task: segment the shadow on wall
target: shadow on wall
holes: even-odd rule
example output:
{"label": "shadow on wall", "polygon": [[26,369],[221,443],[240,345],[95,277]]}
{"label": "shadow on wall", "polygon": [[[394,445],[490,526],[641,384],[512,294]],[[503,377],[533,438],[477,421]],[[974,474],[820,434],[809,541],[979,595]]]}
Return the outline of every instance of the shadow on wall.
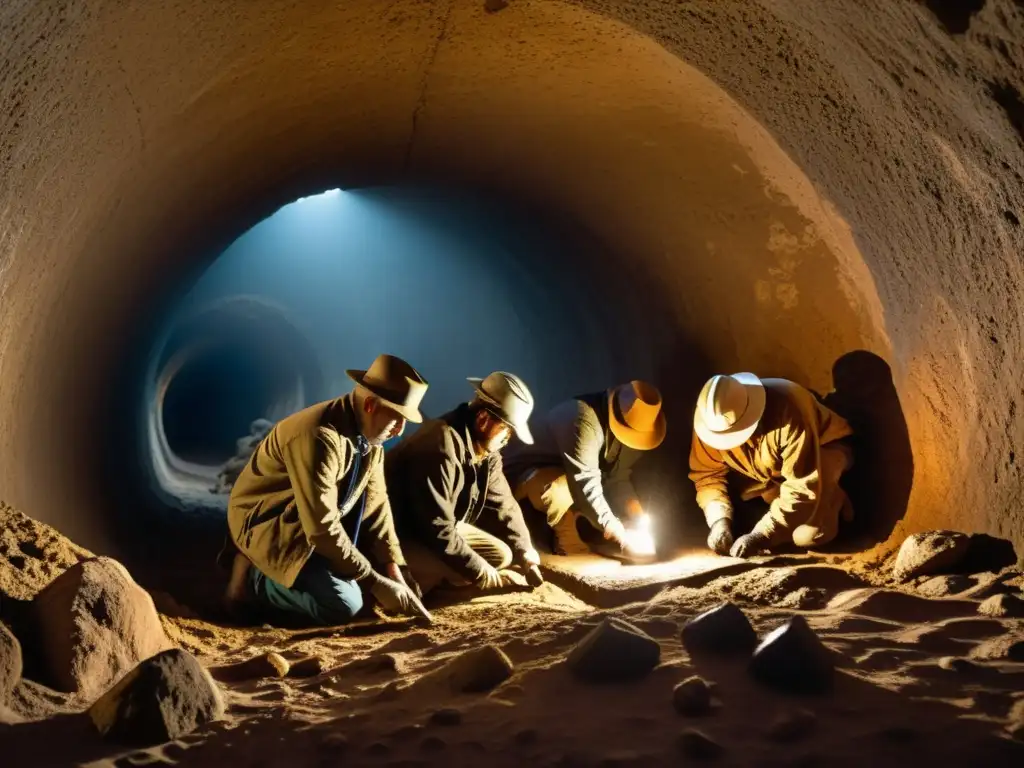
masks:
{"label": "shadow on wall", "polygon": [[832,366],[833,391],[820,398],[824,404],[845,418],[854,429],[853,444],[855,464],[844,478],[843,484],[853,503],[856,515],[847,535],[842,536],[835,549],[860,549],[865,543],[876,544],[886,540],[906,512],[913,482],[914,468],[909,432],[888,363],[872,352],[857,350],[841,356]]}

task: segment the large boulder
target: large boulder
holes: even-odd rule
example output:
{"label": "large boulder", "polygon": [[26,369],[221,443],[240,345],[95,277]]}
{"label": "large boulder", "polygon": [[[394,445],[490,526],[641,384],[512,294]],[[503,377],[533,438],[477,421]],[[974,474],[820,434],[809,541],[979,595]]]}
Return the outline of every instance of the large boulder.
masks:
{"label": "large boulder", "polygon": [[192,655],[180,649],[171,649],[145,660],[120,680],[89,709],[89,716],[101,735],[116,742],[136,746],[149,746],[177,739],[190,733],[200,726],[223,717],[224,711],[223,697],[210,675]]}
{"label": "large boulder", "polygon": [[48,683],[58,691],[77,693],[86,700],[94,700],[141,661],[171,647],[150,595],[135,583],[126,569],[114,559],[97,557],[76,564],[59,576],[35,598],[30,608],[39,640],[39,651]]}
{"label": "large boulder", "polygon": [[22,670],[22,656],[20,644],[15,636],[8,630],[4,624],[0,623],[0,708],[5,707],[14,688],[21,678]]}
{"label": "large boulder", "polygon": [[820,692],[832,687],[836,654],[823,644],[801,615],[794,617],[767,635],[755,651],[750,662],[750,670],[754,677],[763,682],[779,689],[792,692]]}
{"label": "large boulder", "polygon": [[929,531],[911,535],[904,541],[898,553],[893,569],[894,578],[898,581],[906,581],[919,576],[948,572],[959,564],[967,554],[971,539],[967,534],[951,531]]}
{"label": "large boulder", "polygon": [[682,642],[689,654],[710,653],[718,654],[749,653],[757,645],[757,635],[743,611],[733,603],[725,603],[688,620],[682,630]]}
{"label": "large boulder", "polygon": [[639,679],[649,673],[660,661],[660,644],[634,625],[616,618],[606,618],[580,641],[567,657],[568,667],[577,678],[590,682],[621,682]]}

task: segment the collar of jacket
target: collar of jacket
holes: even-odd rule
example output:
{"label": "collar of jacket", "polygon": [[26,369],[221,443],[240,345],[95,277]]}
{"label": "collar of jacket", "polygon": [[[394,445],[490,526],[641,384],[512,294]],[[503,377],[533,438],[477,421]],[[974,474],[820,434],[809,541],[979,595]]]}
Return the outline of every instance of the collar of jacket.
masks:
{"label": "collar of jacket", "polygon": [[461,464],[483,464],[489,456],[477,460],[473,446],[472,419],[469,404],[464,402],[444,417],[442,417],[462,438],[462,446],[463,456],[457,457]]}
{"label": "collar of jacket", "polygon": [[[368,451],[369,444],[363,436],[360,430],[360,426],[355,409],[354,395],[350,393],[334,400],[329,407],[324,421],[335,428],[338,433],[352,441],[365,456]],[[364,443],[367,449],[363,450]]]}

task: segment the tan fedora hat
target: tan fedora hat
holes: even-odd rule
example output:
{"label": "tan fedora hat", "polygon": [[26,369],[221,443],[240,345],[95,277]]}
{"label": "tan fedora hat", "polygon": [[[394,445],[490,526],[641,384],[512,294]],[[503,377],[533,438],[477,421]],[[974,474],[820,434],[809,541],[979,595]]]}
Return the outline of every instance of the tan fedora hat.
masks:
{"label": "tan fedora hat", "polygon": [[368,370],[346,370],[346,374],[355,382],[369,391],[386,405],[410,422],[421,423],[424,418],[418,409],[428,388],[428,383],[413,367],[403,360],[392,355],[382,354],[375,359]]}
{"label": "tan fedora hat", "polygon": [[466,379],[475,387],[478,398],[493,407],[499,416],[512,427],[517,437],[525,444],[533,444],[533,438],[528,426],[528,419],[534,407],[534,399],[529,389],[520,378],[512,374],[500,371],[491,373],[485,379],[471,378]]}
{"label": "tan fedora hat", "polygon": [[644,381],[635,380],[612,389],[609,398],[609,425],[614,436],[627,447],[642,451],[651,450],[658,447],[665,438],[667,427],[666,419],[662,409],[662,398],[658,388]]}
{"label": "tan fedora hat", "polygon": [[700,393],[694,415],[694,429],[697,435],[705,444],[717,450],[731,450],[745,443],[754,433],[764,412],[766,400],[765,388],[759,377],[751,373],[738,373],[731,375],[717,375],[708,380]]}

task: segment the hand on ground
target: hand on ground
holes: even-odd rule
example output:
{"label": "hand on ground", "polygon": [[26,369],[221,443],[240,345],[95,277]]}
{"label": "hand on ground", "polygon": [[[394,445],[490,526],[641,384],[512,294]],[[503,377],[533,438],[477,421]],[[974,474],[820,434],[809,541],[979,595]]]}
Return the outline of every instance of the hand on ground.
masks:
{"label": "hand on ground", "polygon": [[370,589],[372,595],[386,612],[390,613],[420,617],[432,623],[432,617],[414,593],[406,584],[378,575]]}
{"label": "hand on ground", "polygon": [[731,522],[727,519],[721,519],[712,524],[707,541],[707,546],[713,551],[720,555],[728,555],[733,544],[734,539],[731,530]]}
{"label": "hand on ground", "polygon": [[731,557],[744,558],[753,556],[758,554],[767,548],[768,542],[762,535],[755,533],[749,533],[736,540],[730,551]]}
{"label": "hand on ground", "polygon": [[525,578],[528,585],[532,588],[536,588],[540,586],[545,582],[538,565],[528,565],[525,570]]}

